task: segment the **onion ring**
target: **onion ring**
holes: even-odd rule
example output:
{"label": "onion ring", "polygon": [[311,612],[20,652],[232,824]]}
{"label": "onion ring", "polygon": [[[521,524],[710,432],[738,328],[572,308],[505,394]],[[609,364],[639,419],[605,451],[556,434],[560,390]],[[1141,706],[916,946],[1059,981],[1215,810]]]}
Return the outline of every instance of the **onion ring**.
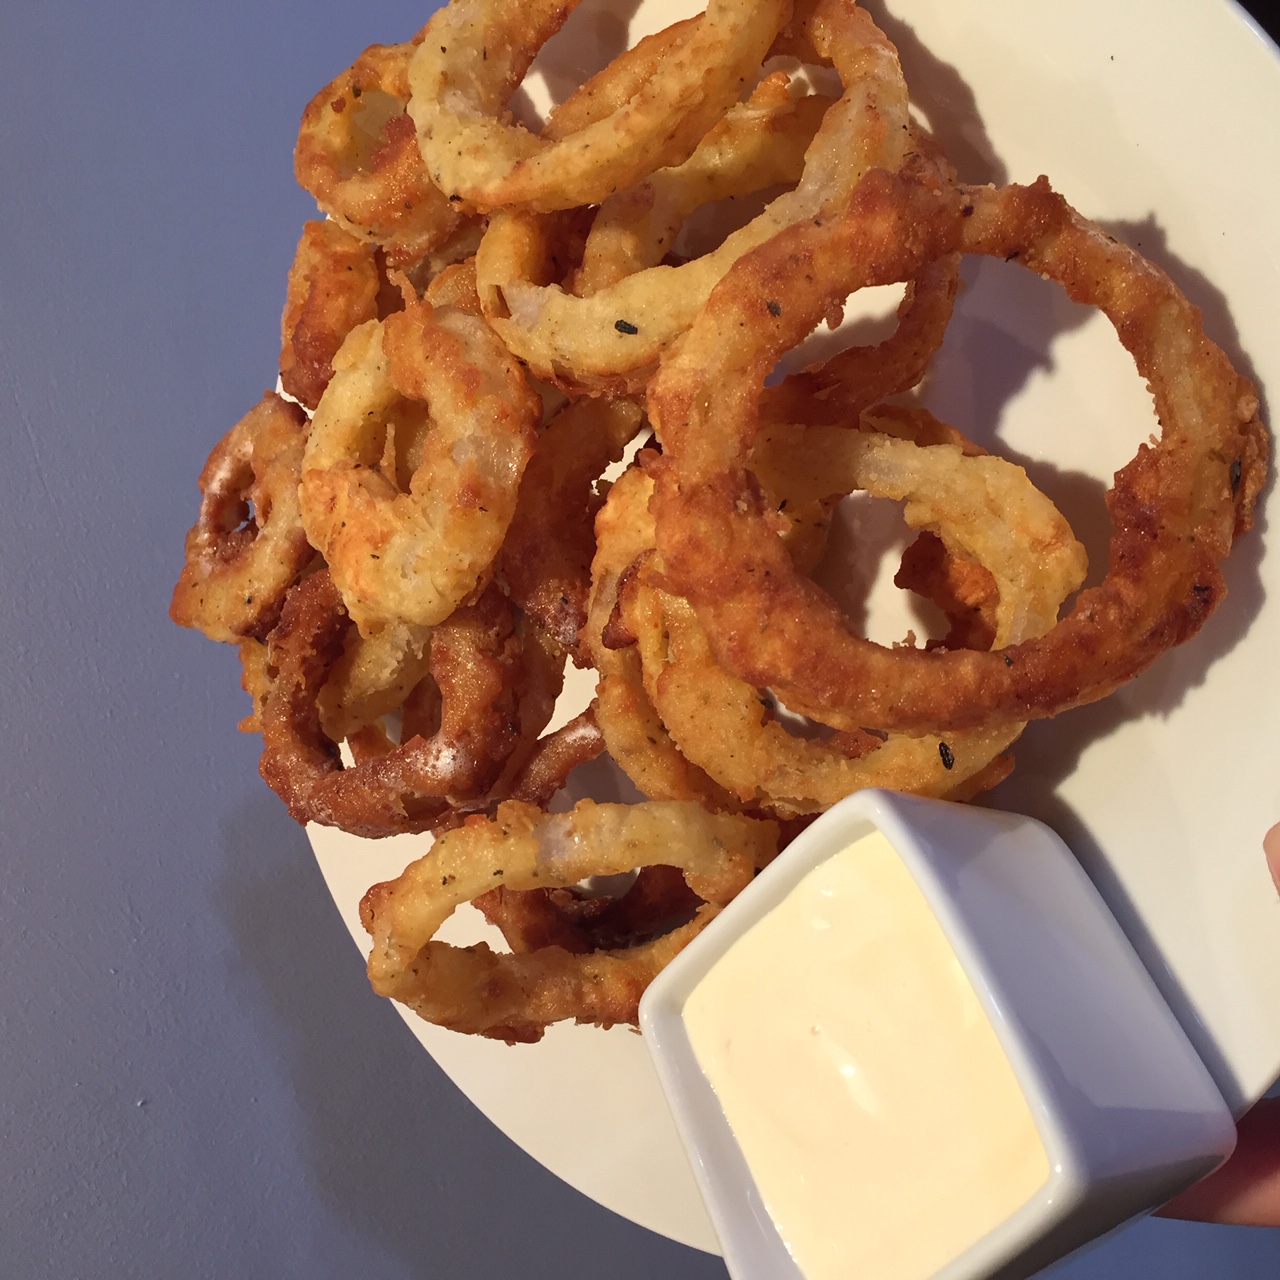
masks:
{"label": "onion ring", "polygon": [[[716,664],[697,616],[687,602],[660,589],[663,567],[650,561],[620,594],[624,627],[637,638],[645,690],[676,748],[744,804],[784,816],[821,812],[857,789],[874,786],[948,798],[998,756],[1021,734],[1022,724],[994,724],[966,732],[908,737],[897,733],[861,744],[852,757],[843,743],[796,738],[772,717],[772,701]],[[803,455],[807,484],[823,493],[865,490],[877,496],[905,500],[908,525],[936,527],[951,550],[984,566],[993,576],[999,593],[996,639],[1000,644],[1043,633],[1055,624],[1060,604],[1084,579],[1086,560],[1066,521],[1013,464],[946,444],[921,446],[907,440],[841,428],[808,427],[775,432],[754,462],[773,508],[790,490],[774,488],[792,460]],[[637,494],[638,536],[653,538],[653,520]]]}
{"label": "onion ring", "polygon": [[286,394],[313,411],[333,374],[332,359],[348,333],[362,323],[380,317],[379,302],[384,283],[374,249],[330,220],[306,222],[289,274],[286,301],[281,321],[282,339],[280,362],[281,387]]}
{"label": "onion ring", "polygon": [[209,455],[198,480],[202,497],[198,520],[186,537],[185,562],[171,599],[169,617],[179,625],[196,628],[213,640],[236,643],[247,637],[264,638],[279,618],[287,590],[315,557],[302,525],[298,497],[298,483],[305,440],[306,417],[302,410],[273,392],[268,394],[227,433]]}
{"label": "onion ring", "polygon": [[[925,177],[878,173],[860,183],[844,219],[790,228],[728,276],[650,390],[649,409],[667,453],[654,502],[660,547],[669,579],[697,608],[719,663],[756,686],[773,687],[791,708],[836,727],[870,726],[916,733],[1043,717],[1101,697],[1199,629],[1225,590],[1218,563],[1251,520],[1253,503],[1265,476],[1268,444],[1254,388],[1204,334],[1199,313],[1163,273],[1078,214],[1042,179],[1030,187],[945,189]],[[759,392],[776,359],[852,288],[911,277],[927,262],[954,251],[1015,259],[1105,312],[1152,390],[1164,432],[1118,473],[1107,499],[1114,525],[1109,572],[1101,584],[1081,592],[1071,613],[1045,635],[997,650],[888,650],[849,632],[834,601],[795,573],[773,536],[744,466],[755,438]],[[763,302],[785,282],[791,287],[787,311],[762,325]],[[739,340],[749,323],[762,337],[751,347]]]}
{"label": "onion ring", "polygon": [[801,6],[795,21],[821,55],[834,63],[846,92],[826,113],[806,152],[800,184],[778,197],[748,225],[734,232],[713,252],[678,266],[651,266],[587,297],[577,297],[555,284],[540,281],[547,227],[528,212],[504,210],[494,215],[477,254],[478,285],[485,314],[506,343],[542,377],[572,389],[633,391],[644,385],[663,350],[687,328],[719,280],[734,261],[787,226],[829,216],[843,204],[861,176],[872,167],[898,168],[912,148],[925,145],[910,128],[907,92],[896,50],[863,9],[847,0],[813,0]]}
{"label": "onion ring", "polygon": [[[367,635],[392,621],[428,626],[438,623],[479,586],[490,571],[514,512],[518,481],[533,448],[542,405],[518,366],[479,318],[464,311],[415,301],[404,311],[352,331],[335,358],[335,374],[313,418],[303,464],[300,500],[307,535],[324,556],[353,619]],[[395,446],[394,466],[386,465],[390,442]],[[408,431],[407,448],[395,437]]]}
{"label": "onion ring", "polygon": [[430,180],[417,145],[413,124],[405,110],[409,95],[408,68],[411,57],[424,36],[421,31],[408,43],[371,46],[346,70],[316,94],[304,111],[293,158],[298,184],[314,196],[321,210],[362,241],[383,247],[392,267],[408,268],[457,238],[469,220],[461,203],[448,200]]}
{"label": "onion ring", "polygon": [[[538,1040],[549,1023],[565,1019],[605,1026],[635,1022],[638,1001],[649,981],[777,851],[777,825],[734,815],[712,815],[691,802],[604,806],[583,800],[568,814],[550,815],[514,801],[502,804],[493,820],[475,820],[439,838],[430,851],[395,880],[371,887],[361,904],[361,919],[373,939],[368,975],[375,990],[407,1005],[428,1021],[457,1030],[513,1041]],[[495,878],[511,889],[568,887],[589,876],[619,874],[657,862],[680,867],[693,890],[706,903],[691,922],[653,942],[619,952],[601,951],[575,956],[559,947],[545,947],[526,955],[495,954],[484,944],[462,949],[434,940],[434,935],[455,908],[494,887]]]}
{"label": "onion ring", "polygon": [[[355,766],[343,768],[337,743],[324,732],[318,697],[342,655],[350,621],[327,571],[310,575],[289,594],[279,625],[269,638],[269,662],[275,673],[259,713],[264,742],[259,771],[297,820],[335,826],[368,837],[431,829],[456,804],[482,797],[521,740],[521,647],[509,606],[497,589],[489,589],[475,606],[459,610],[432,632],[430,671],[440,694],[439,723],[428,736],[414,733],[397,746],[374,745]],[[535,739],[543,726],[528,726]]]}
{"label": "onion ring", "polygon": [[434,183],[447,195],[488,211],[500,206],[522,205],[546,211],[595,204],[660,167],[684,160],[751,79],[790,10],[789,0],[712,0],[697,26],[667,50],[660,76],[646,78],[626,104],[570,134],[550,140],[499,119],[539,49],[563,24],[579,0],[537,0],[517,6],[494,0],[453,0],[432,17],[409,67],[409,111],[417,128],[419,146]]}

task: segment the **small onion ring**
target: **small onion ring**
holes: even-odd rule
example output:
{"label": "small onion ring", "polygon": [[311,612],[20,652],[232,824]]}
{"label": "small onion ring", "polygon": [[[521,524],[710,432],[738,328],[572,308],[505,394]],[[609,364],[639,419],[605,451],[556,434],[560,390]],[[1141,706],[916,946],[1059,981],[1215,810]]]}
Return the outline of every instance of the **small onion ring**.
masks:
{"label": "small onion ring", "polygon": [[316,94],[304,111],[295,150],[294,165],[297,182],[314,196],[321,210],[362,241],[383,248],[392,267],[408,268],[458,238],[470,219],[458,201],[449,201],[430,180],[419,150],[413,125],[405,110],[409,95],[408,65],[422,37],[421,31],[411,42],[367,48],[354,64]]}
{"label": "small onion ring", "polygon": [[[332,360],[348,333],[362,323],[380,317],[379,302],[385,286],[374,249],[330,220],[306,222],[288,277],[286,301],[281,322],[280,380],[283,392],[313,411],[333,375]],[[399,296],[387,310],[398,309]]]}
{"label": "small onion ring", "polygon": [[268,661],[273,674],[258,716],[265,744],[259,770],[299,822],[315,821],[367,837],[430,830],[458,803],[481,799],[529,729],[535,740],[543,725],[521,726],[520,717],[527,709],[520,697],[525,661],[509,604],[491,587],[474,606],[460,609],[433,631],[430,671],[440,694],[439,723],[427,725],[396,747],[384,740],[364,743],[359,762],[344,769],[337,743],[323,731],[319,696],[341,658],[351,624],[327,570],[311,574],[289,593],[280,623],[270,636]]}
{"label": "small onion ring", "polygon": [[178,625],[196,628],[213,640],[236,643],[247,637],[264,638],[278,619],[287,591],[315,556],[303,528],[298,499],[298,483],[305,441],[306,417],[301,409],[275,393],[269,393],[226,434],[209,455],[197,482],[202,496],[198,520],[186,537],[185,562],[171,599],[169,617]]}

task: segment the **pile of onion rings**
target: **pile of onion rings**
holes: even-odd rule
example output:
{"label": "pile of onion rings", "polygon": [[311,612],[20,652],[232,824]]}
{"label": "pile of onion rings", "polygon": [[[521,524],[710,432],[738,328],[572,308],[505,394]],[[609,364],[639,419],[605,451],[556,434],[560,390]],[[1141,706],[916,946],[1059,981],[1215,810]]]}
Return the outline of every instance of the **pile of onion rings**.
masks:
{"label": "pile of onion rings", "polygon": [[[1074,210],[1045,180],[1000,188],[966,185],[912,112],[897,50],[854,0],[722,0],[623,51],[530,130],[508,110],[530,65],[576,4],[452,0],[404,44],[368,48],[305,107],[294,168],[326,218],[304,226],[282,310],[280,381],[214,448],[198,480],[202,498],[170,609],[173,620],[238,648],[252,708],[240,727],[263,735],[262,775],[296,817],[371,838],[408,832],[436,838],[398,879],[369,889],[362,905],[373,987],[442,1026],[513,1042],[536,1041],[551,1022],[632,1023],[647,981],[815,815],[866,785],[968,801],[1004,778],[1023,725],[1103,697],[1200,629],[1225,593],[1221,562],[1250,524],[1271,448],[1254,389],[1205,333],[1199,312],[1160,269]],[[1161,429],[1117,474],[1106,499],[1112,525],[1107,572],[1086,586],[1086,555],[1068,522],[1018,465],[987,452],[923,408],[919,389],[945,336],[967,254],[1015,261],[1105,314],[1151,392]],[[834,521],[854,494],[899,504],[909,540],[895,579],[940,617],[933,638],[882,645],[823,583]],[[785,378],[775,371],[823,323],[834,329],[851,294],[881,284],[904,288],[893,333],[873,346],[844,345]],[[607,755],[645,798],[633,804],[568,804],[571,773]],[[471,901],[504,935],[509,951],[447,945],[435,936],[454,908]],[[554,719],[568,664],[595,674],[591,704]]]}

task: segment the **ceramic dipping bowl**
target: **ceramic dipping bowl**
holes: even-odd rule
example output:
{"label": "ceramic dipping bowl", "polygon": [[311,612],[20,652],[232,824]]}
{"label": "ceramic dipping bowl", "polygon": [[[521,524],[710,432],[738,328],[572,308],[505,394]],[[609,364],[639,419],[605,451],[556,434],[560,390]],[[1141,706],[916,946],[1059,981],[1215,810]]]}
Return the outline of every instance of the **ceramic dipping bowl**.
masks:
{"label": "ceramic dipping bowl", "polygon": [[659,975],[641,1001],[641,1026],[734,1280],[971,1280],[1025,1277],[1125,1221],[1166,1201],[1217,1166],[1235,1145],[1234,1121],[1213,1080],[1092,883],[1056,833],[1035,819],[969,806],[867,789],[844,800],[810,826]]}

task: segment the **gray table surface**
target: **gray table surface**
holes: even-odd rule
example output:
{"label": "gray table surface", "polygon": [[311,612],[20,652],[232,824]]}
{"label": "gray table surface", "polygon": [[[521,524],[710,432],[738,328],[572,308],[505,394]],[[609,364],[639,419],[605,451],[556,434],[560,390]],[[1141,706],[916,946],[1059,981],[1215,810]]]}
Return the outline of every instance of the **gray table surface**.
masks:
{"label": "gray table surface", "polygon": [[[283,279],[309,199],[292,184],[289,159],[300,105],[370,41],[404,39],[427,11],[399,2],[224,0],[187,7],[145,1],[5,0],[0,15],[0,413],[0,623],[4,732],[0,803],[0,1277],[340,1277],[474,1280],[724,1276],[721,1261],[667,1241],[599,1208],[546,1173],[475,1112],[420,1049],[389,1005],[372,997],[301,832],[257,778],[257,741],[233,731],[245,708],[233,652],[168,625],[165,609],[195,500],[194,479],[211,444],[274,380]],[[1054,1272],[1062,1280],[1125,1276],[1270,1278],[1280,1274],[1280,1233],[1151,1222],[1139,1223]]]}

